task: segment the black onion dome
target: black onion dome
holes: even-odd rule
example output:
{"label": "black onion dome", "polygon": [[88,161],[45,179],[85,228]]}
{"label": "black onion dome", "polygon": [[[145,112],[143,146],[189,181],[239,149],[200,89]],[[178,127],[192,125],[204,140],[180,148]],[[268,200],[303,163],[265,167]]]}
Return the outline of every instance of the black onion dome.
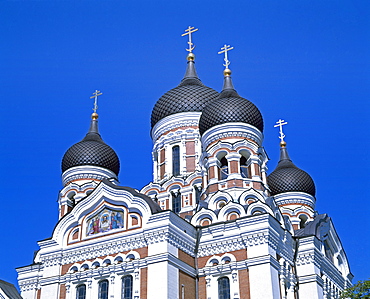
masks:
{"label": "black onion dome", "polygon": [[117,175],[118,175],[120,169],[120,165],[118,157],[114,150],[103,141],[98,131],[97,120],[93,119],[91,123],[90,129],[83,140],[75,144],[68,149],[64,155],[62,162],[62,173],[72,167],[79,166],[89,165],[102,167],[112,171]]}
{"label": "black onion dome", "polygon": [[263,118],[258,108],[250,101],[239,96],[233,87],[230,76],[225,76],[225,80],[223,90],[218,98],[205,107],[202,113],[199,124],[200,135],[209,129],[217,125],[234,122],[241,122],[249,124],[255,127],[263,133]]}
{"label": "black onion dome", "polygon": [[267,182],[271,192],[271,195],[276,195],[281,193],[290,192],[303,192],[315,196],[316,188],[315,190],[315,185],[310,175],[293,164],[293,163],[290,159],[285,146],[281,147],[280,160],[276,168],[267,178]]}
{"label": "black onion dome", "polygon": [[194,65],[194,61],[190,60],[188,63],[187,69],[184,77],[178,86],[165,93],[156,103],[152,111],[151,118],[152,129],[158,121],[170,115],[183,112],[201,112],[208,103],[218,97],[219,93],[213,89],[204,85],[198,77]]}

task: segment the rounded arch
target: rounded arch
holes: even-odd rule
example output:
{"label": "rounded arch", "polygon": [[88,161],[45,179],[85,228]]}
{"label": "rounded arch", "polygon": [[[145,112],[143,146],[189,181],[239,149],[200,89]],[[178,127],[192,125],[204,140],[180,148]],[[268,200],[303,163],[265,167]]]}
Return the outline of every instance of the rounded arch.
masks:
{"label": "rounded arch", "polygon": [[127,253],[126,256],[125,260],[127,261],[131,261],[140,259],[140,254],[138,252],[134,251],[131,251]]}
{"label": "rounded arch", "polygon": [[246,215],[244,208],[239,204],[233,202],[229,202],[228,204],[223,207],[220,211],[218,215],[218,219],[219,221],[223,221],[232,220],[236,218],[230,219],[230,216],[235,215],[237,219],[238,218],[239,218]]}
{"label": "rounded arch", "polygon": [[252,189],[248,189],[250,190],[245,191],[240,195],[239,200],[240,204],[245,205],[250,205],[255,202],[264,202],[264,197],[259,193]]}
{"label": "rounded arch", "polygon": [[206,265],[207,266],[209,266],[210,267],[219,265],[221,262],[221,258],[219,256],[215,256],[215,255],[211,257],[210,257],[207,262]]}
{"label": "rounded arch", "polygon": [[235,256],[234,255],[230,253],[227,253],[221,256],[221,263],[223,264],[227,264],[231,262],[235,262],[236,260]]}
{"label": "rounded arch", "polygon": [[265,213],[269,213],[270,215],[274,217],[276,215],[274,215],[269,207],[261,202],[254,202],[248,206],[246,211],[246,215],[256,215]]}
{"label": "rounded arch", "polygon": [[104,258],[103,265],[104,266],[110,266],[112,263],[111,258],[106,258],[105,260]]}
{"label": "rounded arch", "polygon": [[[212,211],[207,209],[202,209],[194,215],[191,220],[191,224],[195,226],[202,226],[208,225],[214,222],[217,218],[216,214]],[[208,224],[202,223],[203,220],[207,220],[209,222]]]}
{"label": "rounded arch", "polygon": [[211,197],[208,201],[208,208],[212,210],[216,210],[221,209],[227,204],[230,202],[232,202],[232,198],[230,194],[225,192],[220,191],[218,192],[217,192],[213,195]]}

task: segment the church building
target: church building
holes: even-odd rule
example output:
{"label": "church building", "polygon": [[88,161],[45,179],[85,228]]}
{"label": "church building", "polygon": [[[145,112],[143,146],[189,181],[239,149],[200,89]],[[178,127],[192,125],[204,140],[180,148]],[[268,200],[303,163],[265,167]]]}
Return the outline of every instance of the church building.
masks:
{"label": "church building", "polygon": [[[267,174],[268,157],[263,146],[264,123],[261,112],[255,105],[237,92],[233,85],[227,52],[233,48],[226,45],[219,52],[224,55],[225,67],[221,92],[205,86],[197,75],[191,35],[197,30],[190,26],[184,34],[189,38],[186,72],[179,85],[167,92],[156,102],[151,114],[151,128],[153,168],[153,180],[139,191],[118,183],[120,164],[117,153],[104,142],[98,128],[98,115],[95,108],[87,135],[67,150],[62,160],[62,188],[59,193],[59,218],[49,238],[38,242],[39,249],[30,265],[17,268],[19,285],[23,299],[280,299],[338,299],[341,291],[351,285],[352,276],[344,250],[330,217],[326,214],[318,214],[315,209],[316,199],[314,182],[309,174],[295,165],[289,155],[282,128],[286,122],[279,120],[276,126],[280,128],[280,159],[272,172]],[[95,91],[95,104],[100,92]]]}

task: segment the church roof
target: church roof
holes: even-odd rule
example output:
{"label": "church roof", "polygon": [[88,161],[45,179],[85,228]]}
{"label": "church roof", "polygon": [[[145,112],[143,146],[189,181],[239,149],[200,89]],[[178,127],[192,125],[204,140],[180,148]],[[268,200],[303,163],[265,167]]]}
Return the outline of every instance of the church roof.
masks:
{"label": "church roof", "polygon": [[10,283],[3,280],[0,280],[0,289],[9,297],[7,298],[16,299],[22,299],[22,298],[13,284]]}
{"label": "church roof", "polygon": [[241,97],[236,91],[233,86],[230,75],[232,73],[225,70],[225,74],[223,90],[217,99],[209,103],[203,110],[199,123],[199,129],[201,135],[209,129],[217,125],[234,122],[240,122],[252,125],[262,132],[263,132],[263,118],[258,108],[253,103],[246,99]]}
{"label": "church roof", "polygon": [[306,172],[294,165],[289,156],[286,148],[285,143],[281,146],[280,153],[280,160],[276,168],[267,178],[267,182],[271,192],[271,195],[276,195],[281,193],[290,192],[303,192],[315,196],[315,185],[310,175]]}
{"label": "church roof", "polygon": [[117,175],[118,175],[120,167],[119,159],[117,155],[114,150],[103,141],[99,133],[98,128],[97,114],[93,115],[93,119],[92,117],[90,128],[83,140],[75,144],[68,149],[64,155],[62,162],[62,172],[64,172],[68,169],[76,166],[80,166],[89,165],[102,167],[112,171]]}
{"label": "church roof", "polygon": [[184,77],[178,86],[165,93],[156,103],[152,111],[151,120],[151,126],[154,127],[157,122],[170,115],[183,112],[201,112],[208,103],[218,97],[219,93],[213,89],[206,86],[202,83],[197,74],[195,68],[195,62],[189,58],[194,56],[188,56],[188,62],[187,69]]}

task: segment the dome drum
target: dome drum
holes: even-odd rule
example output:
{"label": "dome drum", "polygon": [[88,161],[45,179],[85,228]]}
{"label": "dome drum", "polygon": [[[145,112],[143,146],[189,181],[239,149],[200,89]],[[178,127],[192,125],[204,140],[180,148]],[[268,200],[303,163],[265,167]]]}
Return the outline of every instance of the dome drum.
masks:
{"label": "dome drum", "polygon": [[211,143],[224,138],[237,138],[248,139],[256,143],[259,148],[262,144],[263,140],[263,136],[262,132],[252,125],[245,123],[239,122],[231,123],[220,124],[213,127],[207,130],[202,136],[202,144],[205,150]]}
{"label": "dome drum", "polygon": [[63,186],[65,186],[73,181],[80,181],[79,185],[85,183],[85,179],[89,181],[94,180],[102,181],[104,179],[109,179],[114,178],[112,179],[118,180],[117,175],[113,171],[97,166],[85,165],[77,166],[70,168],[63,172],[62,176],[62,180]]}

